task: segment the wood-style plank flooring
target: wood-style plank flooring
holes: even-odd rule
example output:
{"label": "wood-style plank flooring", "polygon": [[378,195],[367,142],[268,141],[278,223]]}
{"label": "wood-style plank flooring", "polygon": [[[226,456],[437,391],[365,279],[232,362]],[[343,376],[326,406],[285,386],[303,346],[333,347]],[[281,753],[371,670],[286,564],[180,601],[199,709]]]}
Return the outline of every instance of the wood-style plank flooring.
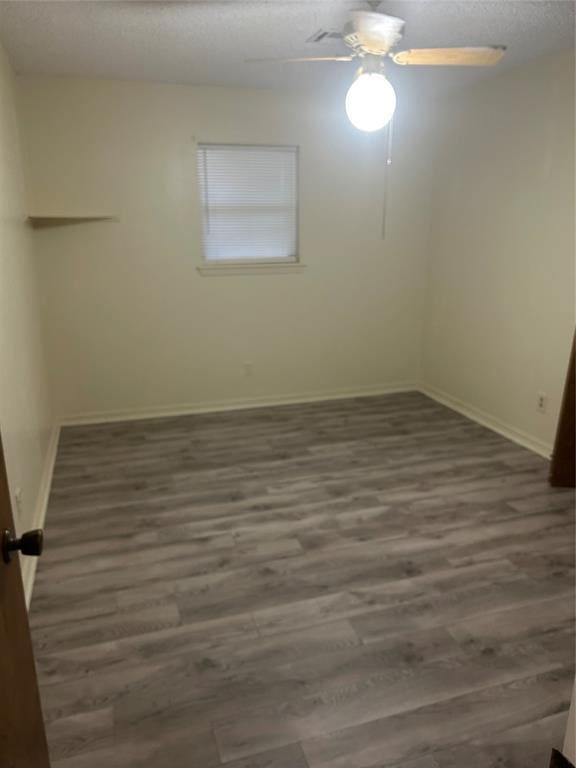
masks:
{"label": "wood-style plank flooring", "polygon": [[561,746],[574,673],[574,494],[548,487],[546,461],[417,393],[65,429],[61,437],[46,528],[46,548],[38,570],[31,619],[53,768],[343,768],[543,768],[553,746]]}

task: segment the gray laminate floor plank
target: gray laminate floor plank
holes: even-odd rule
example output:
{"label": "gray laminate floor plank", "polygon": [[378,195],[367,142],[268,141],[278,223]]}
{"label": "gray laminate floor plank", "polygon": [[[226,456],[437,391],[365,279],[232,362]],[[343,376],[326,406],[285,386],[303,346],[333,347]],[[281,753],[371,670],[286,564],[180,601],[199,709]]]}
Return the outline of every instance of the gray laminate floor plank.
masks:
{"label": "gray laminate floor plank", "polygon": [[70,428],[62,430],[48,512],[45,555],[40,564],[30,616],[53,768],[217,768],[372,768],[537,767],[561,741],[574,667],[574,493],[548,487],[546,461],[419,394],[407,394]]}
{"label": "gray laminate floor plank", "polygon": [[[458,746],[468,758],[467,746],[474,757],[473,741],[477,739],[488,741],[495,738],[498,733],[535,722],[556,714],[567,712],[573,680],[572,669],[559,672],[553,671],[477,691],[382,719],[372,721],[358,727],[347,728],[304,741],[303,748],[311,768],[374,768],[378,766],[392,766]],[[558,745],[558,733],[551,729],[542,735],[542,741],[550,740],[551,745]],[[479,765],[491,768],[490,759],[484,759]],[[542,750],[546,752],[547,744],[542,744]],[[511,764],[520,768],[523,763]]]}

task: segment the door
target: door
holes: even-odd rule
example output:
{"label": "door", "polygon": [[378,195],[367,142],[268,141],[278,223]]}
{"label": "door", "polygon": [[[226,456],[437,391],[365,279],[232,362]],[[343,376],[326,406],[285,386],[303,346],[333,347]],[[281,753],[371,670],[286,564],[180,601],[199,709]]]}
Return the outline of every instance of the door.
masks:
{"label": "door", "polygon": [[550,466],[549,481],[552,486],[567,487],[575,487],[576,483],[576,352],[575,348],[576,342],[576,337],[573,342],[564,391],[553,452]]}
{"label": "door", "polygon": [[[0,540],[2,552],[0,552],[0,768],[49,768],[48,751],[42,715],[20,568],[19,556],[14,550],[21,548],[31,554],[39,553],[41,549],[40,532],[32,532],[18,541],[13,539],[14,530],[3,450],[0,439]],[[9,537],[5,537],[4,531],[9,531]]]}

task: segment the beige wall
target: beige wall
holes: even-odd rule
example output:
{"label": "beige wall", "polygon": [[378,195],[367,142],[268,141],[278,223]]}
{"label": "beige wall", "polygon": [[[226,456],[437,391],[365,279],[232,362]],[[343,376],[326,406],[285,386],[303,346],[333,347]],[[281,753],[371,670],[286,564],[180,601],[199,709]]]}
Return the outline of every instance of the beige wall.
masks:
{"label": "beige wall", "polygon": [[[26,222],[27,206],[23,179],[17,116],[15,108],[13,75],[6,57],[0,48],[0,425],[16,525],[19,531],[40,524],[48,485],[50,466],[50,440],[53,435],[49,385],[45,364],[43,330],[40,316],[36,268],[31,232]],[[14,497],[20,490],[21,500],[18,505]],[[31,565],[29,559],[25,569],[25,579]]]}
{"label": "beige wall", "polygon": [[[496,77],[454,98],[445,106],[443,123],[444,137],[436,163],[430,246],[428,300],[425,315],[424,382],[495,424],[506,427],[545,452],[551,450],[574,327],[574,59],[569,53],[547,57],[503,76]],[[545,415],[535,409],[539,390],[549,396]]]}
{"label": "beige wall", "polygon": [[[559,53],[455,94],[436,113],[426,104],[407,106],[398,114],[386,242],[380,239],[383,185],[384,137],[363,135],[347,125],[340,94],[314,94],[52,78],[22,79],[20,93],[33,208],[38,212],[118,214],[120,222],[53,228],[36,234],[58,412],[62,417],[83,419],[379,391],[421,384],[429,391],[546,454],[551,448],[574,323],[573,57]],[[193,140],[301,145],[301,255],[307,269],[301,274],[207,278],[195,271],[201,260]],[[436,169],[431,207],[428,163],[435,155]],[[539,391],[547,394],[547,413],[536,411]],[[252,362],[253,376],[245,376],[244,362]]]}
{"label": "beige wall", "polygon": [[[384,137],[361,134],[347,124],[341,96],[66,79],[25,79],[20,88],[34,210],[58,212],[111,212],[121,217],[118,224],[86,224],[43,231],[37,234],[59,411],[64,418],[161,412],[165,410],[374,391],[414,384],[420,377],[420,347],[428,215],[426,162],[430,159],[416,130],[426,126],[418,109],[398,115],[387,241],[380,238],[383,195]],[[300,145],[300,242],[304,273],[265,276],[201,277],[195,269],[201,263],[193,136],[199,141],[294,144]],[[243,362],[253,363],[253,376],[245,376]]]}

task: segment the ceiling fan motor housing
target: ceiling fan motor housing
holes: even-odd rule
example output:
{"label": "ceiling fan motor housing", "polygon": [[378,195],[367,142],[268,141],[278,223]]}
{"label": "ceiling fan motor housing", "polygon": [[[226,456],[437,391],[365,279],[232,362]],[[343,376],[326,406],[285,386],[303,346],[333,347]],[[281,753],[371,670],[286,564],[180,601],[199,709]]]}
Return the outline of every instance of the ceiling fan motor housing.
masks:
{"label": "ceiling fan motor housing", "polygon": [[404,20],[378,13],[361,12],[353,15],[351,20],[344,28],[342,36],[344,43],[359,56],[371,55],[376,56],[385,56],[389,50],[400,42],[404,25]]}

